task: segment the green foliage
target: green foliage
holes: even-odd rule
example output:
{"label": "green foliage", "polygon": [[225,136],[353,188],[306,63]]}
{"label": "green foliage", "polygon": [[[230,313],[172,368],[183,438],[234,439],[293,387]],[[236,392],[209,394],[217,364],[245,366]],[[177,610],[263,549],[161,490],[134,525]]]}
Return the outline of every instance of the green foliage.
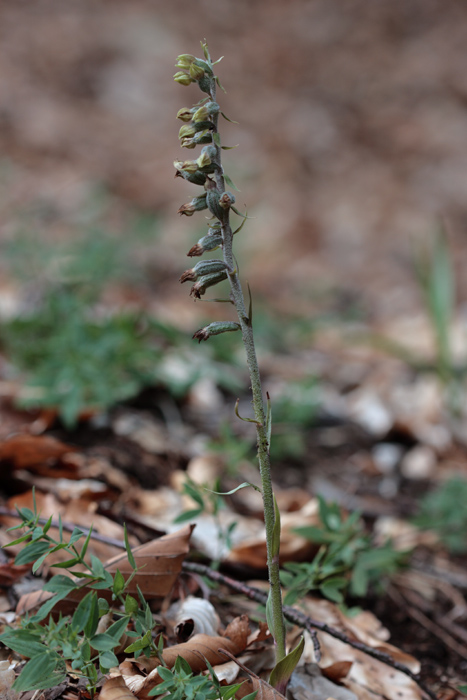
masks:
{"label": "green foliage", "polygon": [[[194,520],[202,514],[207,514],[213,517],[217,528],[219,548],[222,552],[223,548],[232,549],[232,535],[237,524],[236,522],[232,522],[226,527],[223,526],[219,516],[219,512],[223,505],[223,496],[219,491],[221,480],[217,479],[212,490],[205,484],[201,485],[187,477],[183,487],[183,492],[191,498],[195,503],[197,507],[185,511],[174,519],[174,523],[181,523]],[[213,566],[218,565],[219,561],[215,559]]]}
{"label": "green foliage", "polygon": [[14,359],[15,366],[26,375],[25,388],[20,402],[23,407],[56,407],[67,427],[74,427],[79,413],[88,408],[106,409],[118,402],[136,395],[142,388],[158,382],[157,364],[162,354],[160,338],[144,317],[131,314],[122,314],[100,319],[93,318],[83,300],[75,290],[66,288],[49,293],[39,308],[29,315],[4,323],[0,330],[0,336],[7,355]]}
{"label": "green foliage", "polygon": [[444,545],[454,554],[462,554],[467,552],[467,479],[459,477],[454,477],[441,485],[435,490],[427,494],[421,501],[419,505],[419,513],[412,522],[422,529],[434,530],[439,536]]}
{"label": "green foliage", "polygon": [[254,456],[254,445],[252,440],[246,439],[239,436],[234,433],[231,426],[228,422],[224,421],[219,428],[219,435],[215,440],[211,440],[207,445],[207,449],[222,456],[226,466],[227,472],[231,477],[237,474],[239,465],[244,461],[251,461]]}
{"label": "green foliage", "polygon": [[[166,697],[172,700],[229,700],[234,697],[241,684],[222,686],[211,665],[207,663],[211,676],[199,675],[194,675],[187,661],[178,656],[173,669],[169,669],[162,666],[158,666],[158,673],[164,681],[149,692],[150,697],[167,693]],[[256,692],[247,696],[248,700],[254,700]]]}
{"label": "green foliage", "polygon": [[[8,545],[25,544],[15,560],[16,565],[34,561],[33,572],[37,571],[49,555],[63,549],[71,558],[51,566],[67,569],[75,578],[59,574],[51,578],[43,588],[54,595],[31,617],[22,618],[19,629],[10,629],[0,636],[0,640],[4,645],[29,659],[13,686],[18,692],[44,689],[56,686],[66,678],[66,661],[75,673],[87,678],[87,687],[92,697],[102,676],[119,663],[114,651],[120,646],[123,634],[136,639],[126,651],[133,651],[136,657],[142,653],[148,656],[161,653],[151,637],[155,625],[151,609],[140,593],[139,601],[125,592],[136,571],[134,559],[125,536],[128,559],[135,571],[126,581],[118,569],[114,576],[104,568],[100,560],[91,555],[89,564],[85,557],[92,531],[86,535],[76,527],[68,540],[64,539],[60,520],[58,541],[51,537],[49,533],[52,520],[41,526],[34,502],[34,512],[27,508],[18,509],[22,523],[9,530],[25,529],[24,534]],[[45,620],[57,603],[73,591],[79,590],[84,583],[90,587],[75,609],[73,615]],[[109,615],[111,622],[103,632],[98,629],[99,622],[104,615]],[[110,593],[112,604],[108,603],[106,598],[99,597],[99,592],[105,590]],[[84,541],[79,549],[77,543]]]}
{"label": "green foliage", "polygon": [[315,422],[317,410],[319,405],[317,386],[317,380],[313,377],[306,377],[298,381],[289,381],[275,398],[273,403],[274,415],[274,427],[270,449],[271,457],[278,460],[287,458],[298,459],[302,458],[306,452],[306,431]]}
{"label": "green foliage", "polygon": [[281,573],[281,580],[287,591],[285,598],[286,604],[292,604],[312,590],[318,590],[322,595],[335,602],[343,604],[347,595],[361,597],[365,596],[371,586],[381,586],[382,581],[400,568],[404,562],[407,554],[394,551],[389,542],[377,548],[365,532],[359,513],[355,512],[344,518],[338,505],[334,503],[326,503],[323,498],[318,497],[321,526],[297,528],[294,532],[322,546],[311,562],[295,563],[286,563]]}
{"label": "green foliage", "polygon": [[437,367],[439,375],[445,382],[451,379],[453,367],[450,340],[450,328],[454,307],[455,283],[454,272],[450,258],[448,243],[445,233],[441,228],[433,238],[430,248],[423,253],[419,258],[416,265],[420,286],[424,295],[427,310],[434,330],[437,352]]}

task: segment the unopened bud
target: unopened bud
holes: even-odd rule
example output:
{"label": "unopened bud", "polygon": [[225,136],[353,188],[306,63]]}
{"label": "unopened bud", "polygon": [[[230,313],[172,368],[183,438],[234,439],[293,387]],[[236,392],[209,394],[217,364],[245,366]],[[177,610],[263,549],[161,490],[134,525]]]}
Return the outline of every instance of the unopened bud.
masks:
{"label": "unopened bud", "polygon": [[199,185],[201,186],[205,184],[207,175],[198,171],[191,173],[184,171],[177,170],[174,177],[181,177],[193,184]]}
{"label": "unopened bud", "polygon": [[194,80],[197,81],[205,77],[205,72],[203,68],[198,66],[194,63],[192,63],[189,68],[190,77]]}
{"label": "unopened bud", "polygon": [[188,216],[192,216],[195,211],[199,211],[203,210],[207,208],[206,195],[206,194],[200,196],[192,198],[191,202],[184,204],[180,207],[177,213]]}
{"label": "unopened bud", "polygon": [[204,275],[222,271],[226,269],[226,263],[222,260],[204,260],[199,262],[192,268],[184,272],[179,280],[182,283],[189,280],[194,282]]}
{"label": "unopened bud", "polygon": [[188,122],[192,120],[192,110],[188,108],[181,108],[177,113],[176,117],[184,122]]}
{"label": "unopened bud", "polygon": [[193,122],[205,121],[211,116],[218,113],[220,108],[218,104],[214,101],[210,101],[196,110],[192,116]]}
{"label": "unopened bud", "polygon": [[202,150],[200,155],[197,160],[198,166],[201,169],[211,165],[216,157],[217,152],[215,146],[205,146]]}
{"label": "unopened bud", "polygon": [[212,336],[227,332],[231,332],[235,331],[240,330],[240,324],[233,322],[214,322],[200,329],[193,335],[193,339],[197,339],[199,342],[208,340]]}
{"label": "unopened bud", "polygon": [[212,87],[212,83],[211,79],[205,76],[204,77],[199,79],[198,81],[198,85],[202,92],[204,92],[210,94],[211,92]]}
{"label": "unopened bud", "polygon": [[219,200],[219,204],[224,210],[228,210],[235,202],[235,197],[232,193],[228,192],[224,192],[222,196],[221,196]]}
{"label": "unopened bud", "polygon": [[189,257],[197,257],[203,255],[204,252],[209,252],[213,251],[217,249],[222,245],[223,241],[222,235],[219,233],[212,233],[214,234],[207,235],[201,238],[190,250],[187,255]]}
{"label": "unopened bud", "polygon": [[187,86],[191,84],[191,83],[195,81],[186,73],[182,71],[180,71],[173,75],[175,81],[182,85]]}
{"label": "unopened bud", "polygon": [[205,61],[201,59],[197,58],[196,57],[193,63],[193,64],[198,67],[202,68],[206,75],[211,77],[213,76],[213,72],[209,64]]}
{"label": "unopened bud", "polygon": [[224,219],[224,209],[220,206],[219,199],[220,199],[219,194],[216,189],[212,189],[207,192],[206,202],[207,200],[207,206],[209,210],[214,216],[220,220]]}
{"label": "unopened bud", "polygon": [[205,275],[199,278],[197,282],[193,285],[190,292],[190,296],[193,296],[198,299],[205,294],[206,289],[217,284],[222,281],[227,280],[227,272],[224,270]]}
{"label": "unopened bud", "polygon": [[179,133],[179,139],[186,138],[194,136],[197,131],[195,127],[193,125],[189,124],[185,124],[180,128]]}
{"label": "unopened bud", "polygon": [[182,54],[177,57],[177,61],[175,65],[176,68],[180,68],[183,69],[188,70],[192,64],[196,59],[194,55],[188,54]]}

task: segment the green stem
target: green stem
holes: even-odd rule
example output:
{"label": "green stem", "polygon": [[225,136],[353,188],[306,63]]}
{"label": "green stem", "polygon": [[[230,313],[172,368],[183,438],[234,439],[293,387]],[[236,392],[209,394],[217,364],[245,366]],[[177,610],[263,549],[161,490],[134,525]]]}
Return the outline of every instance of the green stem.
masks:
{"label": "green stem", "polygon": [[[270,589],[271,610],[274,628],[273,632],[276,648],[276,663],[285,657],[285,626],[283,614],[282,596],[279,572],[279,553],[274,554],[273,548],[275,513],[271,473],[268,438],[266,428],[266,420],[260,374],[253,334],[252,321],[247,312],[233,252],[233,234],[230,222],[229,211],[227,208],[221,221],[223,241],[223,258],[230,271],[229,276],[232,301],[236,308],[243,338],[251,384],[253,406],[256,424],[258,457],[262,488],[267,551],[267,561]],[[225,185],[222,170],[220,146],[216,146],[219,169],[215,174],[218,193],[222,195],[225,190]],[[211,96],[214,102],[217,95],[214,81]],[[214,131],[217,132],[218,116],[213,119]]]}

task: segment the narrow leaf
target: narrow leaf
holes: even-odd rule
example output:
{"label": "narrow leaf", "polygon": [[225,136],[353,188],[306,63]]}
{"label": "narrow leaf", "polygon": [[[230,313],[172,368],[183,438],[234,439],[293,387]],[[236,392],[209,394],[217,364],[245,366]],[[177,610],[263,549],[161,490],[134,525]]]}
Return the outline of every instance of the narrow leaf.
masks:
{"label": "narrow leaf", "polygon": [[278,662],[271,672],[269,680],[269,684],[281,693],[285,694],[288,682],[302,655],[305,643],[304,636],[302,636],[297,646],[285,657]]}
{"label": "narrow leaf", "polygon": [[242,484],[233,489],[228,492],[223,492],[213,491],[209,489],[205,490],[216,495],[226,496],[231,495],[242,489],[247,487],[251,487],[255,489],[257,491],[261,493],[261,489],[259,487],[252,483],[248,482],[243,482]]}
{"label": "narrow leaf", "polygon": [[255,419],[245,418],[241,416],[240,415],[238,410],[239,400],[238,398],[235,405],[235,413],[238,418],[243,421],[248,422],[254,423],[257,425],[261,425],[261,423]]}
{"label": "narrow leaf", "polygon": [[232,180],[228,175],[224,173],[224,178],[229,187],[230,187],[236,191],[240,191],[236,186]]}

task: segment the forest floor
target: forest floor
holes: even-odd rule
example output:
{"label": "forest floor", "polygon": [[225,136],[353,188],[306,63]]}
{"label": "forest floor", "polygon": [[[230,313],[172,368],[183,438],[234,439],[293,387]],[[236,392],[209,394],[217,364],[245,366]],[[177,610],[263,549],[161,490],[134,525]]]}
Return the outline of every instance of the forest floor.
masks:
{"label": "forest floor", "polygon": [[[207,36],[213,56],[226,54],[218,72],[227,89],[222,108],[241,125],[226,123],[225,141],[240,147],[224,156],[227,170],[242,191],[236,198],[252,216],[237,239],[241,274],[251,287],[264,387],[273,399],[273,476],[284,517],[283,562],[307,560],[312,554],[293,528],[318,525],[317,494],[346,514],[358,511],[375,548],[390,539],[395,550],[408,552],[407,566],[384,578],[384,591],[369,588],[364,597],[346,601],[373,614],[370,628],[383,650],[387,641],[421,666],[421,680],[444,700],[456,698],[457,686],[467,683],[467,514],[466,343],[465,315],[467,247],[465,243],[467,142],[465,56],[466,12],[457,1],[372,4],[356,0],[337,11],[324,2],[270,2],[266,13],[259,3],[202,1],[196,13],[186,0],[176,0],[167,8],[147,2],[71,3],[65,9],[48,0],[36,0],[33,8],[22,2],[0,6],[0,139],[1,159],[0,292],[1,337],[0,506],[5,514],[17,503],[31,507],[33,486],[43,512],[84,527],[94,518],[100,535],[121,539],[123,521],[139,543],[174,530],[174,518],[195,505],[183,491],[185,477],[229,491],[243,481],[257,482],[252,432],[233,415],[237,396],[242,416],[251,410],[242,351],[233,334],[198,346],[189,336],[213,318],[220,319],[226,305],[195,303],[177,280],[189,262],[185,252],[205,233],[203,218],[180,220],[174,212],[193,192],[173,176],[172,163],[178,155],[176,111],[197,97],[171,81],[176,54],[197,51],[199,39]],[[220,571],[240,581],[265,580],[260,504],[254,493],[243,490],[227,498],[216,522],[209,499],[192,535],[192,545],[206,565],[213,561],[211,542],[217,542]],[[0,615],[10,615],[22,591],[4,549]],[[397,697],[387,685],[363,687],[353,680],[356,697]],[[245,598],[219,598],[226,624],[234,609],[251,611]],[[235,520],[230,549],[218,536]],[[99,555],[105,560],[119,551],[103,543]],[[340,648],[328,663],[351,658]],[[426,514],[423,527],[413,525],[420,512]],[[124,348],[116,360],[108,346]],[[405,698],[417,697],[418,689],[410,687]]]}

